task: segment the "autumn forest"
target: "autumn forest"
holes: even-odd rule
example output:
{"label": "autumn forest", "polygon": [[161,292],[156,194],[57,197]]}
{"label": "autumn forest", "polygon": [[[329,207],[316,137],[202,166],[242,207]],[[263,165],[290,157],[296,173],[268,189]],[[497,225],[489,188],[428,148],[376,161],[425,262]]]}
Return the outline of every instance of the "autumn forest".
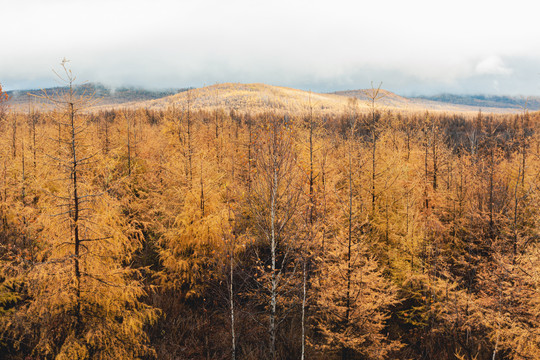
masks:
{"label": "autumn forest", "polygon": [[380,88],[366,90],[367,106],[352,98],[341,111],[321,112],[316,100],[307,99],[302,112],[193,108],[199,89],[185,91],[187,102],[164,109],[124,108],[93,110],[94,98],[74,87],[70,71],[66,71],[64,92],[38,95],[48,109],[12,111],[5,93],[0,100],[0,359],[421,359],[540,359],[540,114],[524,110],[515,114],[459,113],[390,110],[381,105]]}

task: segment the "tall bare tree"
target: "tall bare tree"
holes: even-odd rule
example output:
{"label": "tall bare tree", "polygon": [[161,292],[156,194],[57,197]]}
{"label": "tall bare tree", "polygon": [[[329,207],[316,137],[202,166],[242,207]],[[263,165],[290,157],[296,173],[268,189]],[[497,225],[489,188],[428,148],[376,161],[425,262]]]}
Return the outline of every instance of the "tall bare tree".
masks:
{"label": "tall bare tree", "polygon": [[267,254],[257,252],[258,265],[261,275],[259,284],[268,302],[268,325],[270,358],[274,360],[280,357],[277,352],[277,339],[280,323],[285,320],[284,313],[287,307],[286,300],[291,293],[297,266],[294,254],[296,240],[300,235],[293,222],[298,218],[298,205],[301,189],[298,183],[296,157],[289,119],[268,119],[264,125],[265,132],[256,145],[255,166],[257,171],[254,178],[250,201],[250,211],[253,215],[253,233],[264,245],[264,250]]}

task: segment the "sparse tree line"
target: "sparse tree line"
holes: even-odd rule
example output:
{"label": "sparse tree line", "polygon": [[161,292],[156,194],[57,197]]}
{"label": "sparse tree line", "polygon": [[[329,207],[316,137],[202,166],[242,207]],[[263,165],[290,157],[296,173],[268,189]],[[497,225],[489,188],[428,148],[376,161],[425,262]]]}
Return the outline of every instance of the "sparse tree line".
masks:
{"label": "sparse tree line", "polygon": [[[193,111],[189,104],[158,112],[142,109],[86,113],[87,97],[71,92],[47,99],[56,103],[56,111],[19,113],[1,112],[0,151],[0,358],[16,359],[538,359],[540,355],[540,283],[539,208],[540,143],[538,114],[461,116],[450,114],[400,114],[376,109],[360,113],[354,100],[342,113],[319,117],[314,103],[303,115],[238,112],[233,110]],[[196,90],[190,90],[188,99],[197,98]]]}

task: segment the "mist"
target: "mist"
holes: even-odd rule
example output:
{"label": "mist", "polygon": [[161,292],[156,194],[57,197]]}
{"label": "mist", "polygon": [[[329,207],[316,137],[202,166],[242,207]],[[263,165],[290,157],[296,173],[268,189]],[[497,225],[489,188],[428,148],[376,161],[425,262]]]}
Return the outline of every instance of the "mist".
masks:
{"label": "mist", "polygon": [[370,87],[371,81],[382,82],[384,88],[405,96],[446,92],[521,95],[540,95],[540,41],[535,33],[536,11],[522,11],[531,7],[530,2],[519,0],[510,6],[490,1],[439,3],[421,0],[407,2],[391,1],[367,4],[351,1],[277,1],[270,3],[250,1],[154,1],[151,6],[147,1],[24,1],[5,3],[0,19],[8,34],[0,50],[0,81],[7,90],[47,87],[58,85],[53,70],[65,56],[80,81],[100,82],[108,86],[135,86],[153,89],[195,87],[226,82],[257,82],[323,92]]}

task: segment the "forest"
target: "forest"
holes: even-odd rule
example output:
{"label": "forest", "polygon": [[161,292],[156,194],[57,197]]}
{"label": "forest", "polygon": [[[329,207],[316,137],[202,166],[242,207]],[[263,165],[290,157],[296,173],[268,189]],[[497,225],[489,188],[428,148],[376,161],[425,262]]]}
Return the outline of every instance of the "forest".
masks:
{"label": "forest", "polygon": [[342,112],[321,115],[313,102],[302,113],[250,112],[231,109],[193,110],[189,102],[197,98],[197,89],[188,90],[188,105],[164,110],[122,109],[91,111],[92,96],[70,88],[61,94],[42,94],[42,100],[54,106],[49,110],[10,111],[6,96],[0,103],[0,359],[390,359],[540,359],[540,139],[539,114],[525,111],[517,114],[463,114],[436,112],[389,111],[378,105],[378,89],[370,89],[370,105],[365,111],[353,98]]}

